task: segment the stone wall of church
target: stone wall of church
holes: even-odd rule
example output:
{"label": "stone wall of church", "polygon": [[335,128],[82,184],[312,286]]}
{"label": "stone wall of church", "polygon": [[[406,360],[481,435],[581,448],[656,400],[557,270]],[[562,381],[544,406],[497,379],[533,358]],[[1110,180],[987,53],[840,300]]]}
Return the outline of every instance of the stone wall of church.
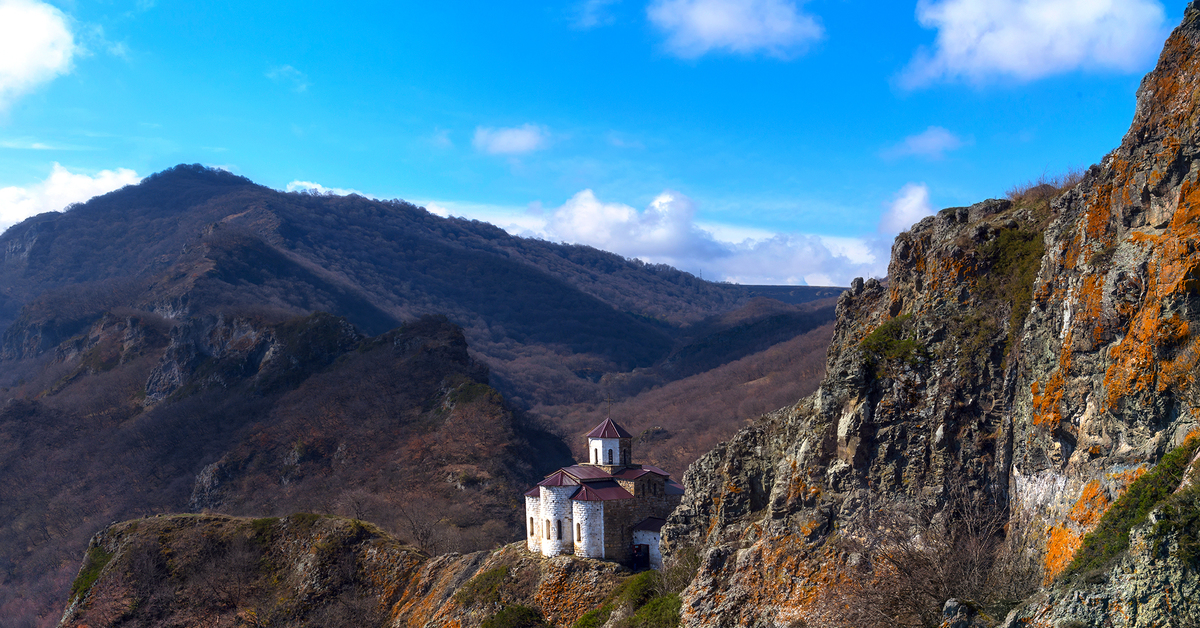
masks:
{"label": "stone wall of church", "polygon": [[527,528],[527,548],[532,552],[540,552],[540,544],[541,536],[539,533],[541,528],[537,523],[543,519],[540,497],[534,497],[526,496],[525,521]]}
{"label": "stone wall of church", "polygon": [[[588,461],[594,464],[609,465],[608,451],[612,452],[613,465],[620,465],[620,439],[589,439]],[[599,461],[595,460],[598,453]]]}
{"label": "stone wall of church", "polygon": [[551,556],[574,552],[573,502],[569,497],[579,488],[575,486],[541,486],[541,492],[543,533],[541,540],[541,551],[544,556]]}
{"label": "stone wall of church", "polygon": [[576,538],[574,548],[575,556],[595,558],[605,558],[604,547],[604,508],[605,502],[583,501],[574,501],[573,506],[573,514],[576,527]]}
{"label": "stone wall of church", "polygon": [[662,569],[662,556],[660,546],[661,537],[659,532],[655,532],[644,530],[635,530],[633,533],[633,544],[637,545],[644,544],[649,546],[649,561],[651,569]]}
{"label": "stone wall of church", "polygon": [[632,528],[646,518],[651,516],[665,519],[680,502],[681,496],[653,495],[643,493],[643,495],[632,499],[605,501],[604,516],[604,540],[605,558],[627,563],[631,558],[631,547],[633,543]]}

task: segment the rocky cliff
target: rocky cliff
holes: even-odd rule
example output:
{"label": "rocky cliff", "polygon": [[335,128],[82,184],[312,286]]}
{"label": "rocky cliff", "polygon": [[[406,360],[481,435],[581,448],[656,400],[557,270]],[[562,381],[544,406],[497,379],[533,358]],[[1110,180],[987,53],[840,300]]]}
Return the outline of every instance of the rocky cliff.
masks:
{"label": "rocky cliff", "polygon": [[[822,620],[845,623],[865,582],[893,583],[947,538],[951,562],[964,569],[968,542],[992,543],[972,585],[966,576],[938,591],[896,593],[938,608],[958,585],[981,597],[1001,585],[1020,597],[1042,584],[1052,587],[1040,610],[1014,611],[1014,616],[1076,621],[1066,606],[1099,597],[1065,581],[1076,554],[1113,504],[1144,473],[1199,429],[1200,393],[1195,375],[1200,351],[1200,7],[1193,2],[1138,92],[1135,120],[1120,146],[1063,189],[1042,185],[969,207],[945,209],[895,239],[887,283],[859,280],[838,302],[836,331],[821,389],[792,407],[773,413],[700,459],[683,478],[689,492],[665,531],[671,546],[701,545],[706,553],[700,575],[684,595],[684,624],[765,626]],[[1105,579],[1121,609],[1103,625],[1155,625],[1196,612],[1194,563],[1180,561],[1170,542],[1144,543],[1154,512],[1132,532],[1129,550]],[[897,612],[885,621],[928,625],[933,614],[916,608]],[[998,620],[1013,604],[995,598],[977,613]],[[1171,589],[1167,602],[1144,593],[1157,587]],[[1139,573],[1136,587],[1121,579]],[[1176,531],[1195,539],[1195,528]]]}
{"label": "rocky cliff", "polygon": [[93,537],[60,625],[66,627],[195,625],[214,626],[478,626],[506,607],[523,606],[557,625],[568,625],[604,602],[628,574],[614,563],[567,557],[544,559],[528,553],[518,543],[495,551],[433,557],[399,542],[372,525],[353,519],[307,515],[256,519],[203,515],[146,518],[113,525]]}

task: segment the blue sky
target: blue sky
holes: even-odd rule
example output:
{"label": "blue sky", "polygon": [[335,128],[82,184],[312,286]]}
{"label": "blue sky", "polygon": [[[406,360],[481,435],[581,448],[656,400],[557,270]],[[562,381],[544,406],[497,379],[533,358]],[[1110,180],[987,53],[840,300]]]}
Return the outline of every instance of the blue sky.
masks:
{"label": "blue sky", "polygon": [[312,188],[410,200],[439,213],[484,219],[518,234],[588,244],[695,272],[720,281],[846,285],[853,276],[886,274],[887,250],[895,233],[933,210],[1001,196],[1014,184],[1096,162],[1118,144],[1133,114],[1135,89],[1185,8],[1181,0],[938,0],[871,2],[837,0],[573,0],[551,3],[442,2],[326,3],[0,0],[0,229],[36,212],[56,210],[178,163],[217,165],[277,189]]}

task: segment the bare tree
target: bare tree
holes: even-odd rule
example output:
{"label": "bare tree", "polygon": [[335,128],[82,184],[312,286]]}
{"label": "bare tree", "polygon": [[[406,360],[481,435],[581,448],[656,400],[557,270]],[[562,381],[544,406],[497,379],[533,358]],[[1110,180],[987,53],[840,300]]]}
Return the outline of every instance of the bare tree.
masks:
{"label": "bare tree", "polygon": [[982,495],[954,489],[939,509],[920,507],[908,502],[872,503],[867,506],[865,515],[853,531],[841,540],[849,560],[840,585],[832,590],[822,609],[830,625],[873,627],[895,626],[923,628],[940,626],[943,603],[950,598],[985,603],[991,599],[992,574],[998,552],[1004,537],[1005,508]]}

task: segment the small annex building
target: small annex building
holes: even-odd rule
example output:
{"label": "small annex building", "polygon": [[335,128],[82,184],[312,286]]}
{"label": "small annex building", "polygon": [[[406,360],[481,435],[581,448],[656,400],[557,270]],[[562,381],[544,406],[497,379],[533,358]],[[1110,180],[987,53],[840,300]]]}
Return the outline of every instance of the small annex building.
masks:
{"label": "small annex building", "polygon": [[565,554],[610,560],[635,566],[661,567],[660,530],[666,518],[680,503],[685,489],[665,471],[651,465],[633,464],[632,459],[632,435],[610,419],[606,420],[586,435],[590,461],[559,469],[526,493],[527,548],[547,556]]}

